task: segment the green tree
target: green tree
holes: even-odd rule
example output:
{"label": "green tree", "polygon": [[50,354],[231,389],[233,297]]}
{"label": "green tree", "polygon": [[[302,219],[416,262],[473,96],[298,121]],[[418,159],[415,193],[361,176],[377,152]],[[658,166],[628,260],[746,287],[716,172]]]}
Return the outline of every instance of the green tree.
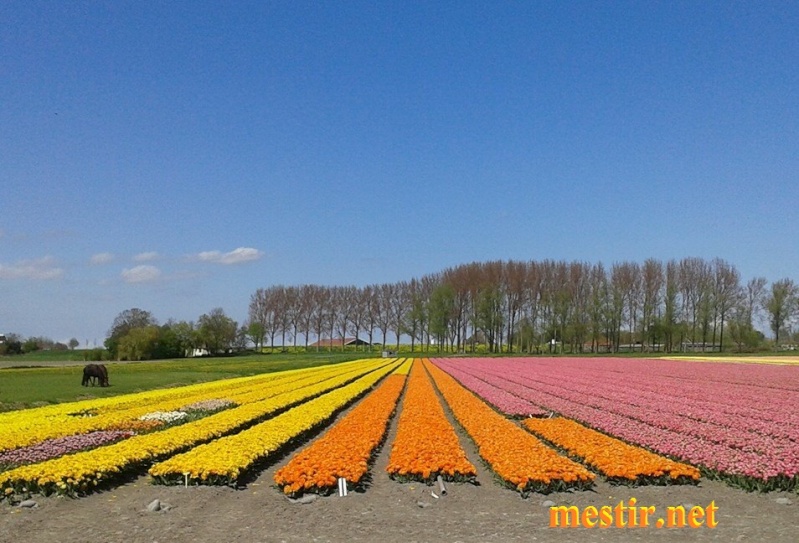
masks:
{"label": "green tree", "polygon": [[160,330],[158,326],[152,325],[151,326],[139,327],[131,329],[128,333],[119,340],[118,347],[118,358],[132,361],[147,360],[155,358],[157,351],[158,343],[160,335]]}
{"label": "green tree", "polygon": [[430,334],[436,338],[439,352],[447,340],[455,305],[455,292],[451,285],[447,284],[441,284],[434,289],[430,297],[428,312]]}
{"label": "green tree", "polygon": [[133,308],[121,312],[115,319],[109,332],[109,336],[105,341],[105,345],[110,353],[112,358],[119,358],[119,341],[132,330],[136,328],[144,328],[150,326],[157,326],[157,322],[150,312],[137,308]]}
{"label": "green tree", "polygon": [[6,336],[4,343],[0,344],[0,355],[6,355],[23,354],[23,346],[22,337],[14,332]]}
{"label": "green tree", "polygon": [[73,350],[79,346],[80,342],[75,338],[71,338],[68,343],[69,348],[72,350]]}
{"label": "green tree", "polygon": [[[255,321],[250,321],[246,328],[246,336],[254,345],[257,352],[262,352],[263,348],[263,343],[266,332],[266,328],[261,322]],[[307,343],[307,336],[306,341]]]}
{"label": "green tree", "polygon": [[215,308],[207,314],[202,315],[198,321],[199,340],[211,354],[217,354],[226,352],[232,346],[235,341],[238,328],[237,322],[227,316],[222,308]]}
{"label": "green tree", "polygon": [[779,338],[780,332],[797,314],[797,302],[799,299],[799,288],[790,278],[784,278],[771,284],[771,290],[766,299],[765,307],[768,313],[770,326],[775,335],[775,346],[779,349]]}
{"label": "green tree", "polygon": [[26,340],[23,345],[22,350],[26,353],[30,353],[35,352],[41,349],[40,343],[38,338],[32,337]]}
{"label": "green tree", "polygon": [[199,333],[194,323],[185,321],[173,322],[170,327],[172,332],[175,336],[177,346],[182,354],[178,355],[182,357],[190,356],[194,349],[200,345]]}

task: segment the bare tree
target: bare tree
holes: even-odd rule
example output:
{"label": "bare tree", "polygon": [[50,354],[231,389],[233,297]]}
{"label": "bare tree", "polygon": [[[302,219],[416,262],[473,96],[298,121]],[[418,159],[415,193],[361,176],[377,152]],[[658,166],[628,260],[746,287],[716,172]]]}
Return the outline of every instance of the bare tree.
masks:
{"label": "bare tree", "polygon": [[702,324],[709,321],[709,314],[706,309],[707,299],[711,292],[709,288],[711,271],[708,264],[701,258],[692,257],[681,260],[679,266],[680,288],[685,315],[690,315],[691,343],[695,346],[697,342],[697,328],[708,328]]}
{"label": "bare tree", "polygon": [[336,287],[335,303],[336,319],[336,330],[341,342],[342,351],[344,351],[347,333],[351,326],[351,320],[352,316],[355,311],[357,289],[354,286]]}
{"label": "bare tree", "polygon": [[410,299],[408,282],[400,282],[397,286],[391,293],[389,310],[391,315],[391,325],[396,335],[396,349],[398,352],[400,345],[400,339],[406,312],[408,308],[408,302]]}
{"label": "bare tree", "polygon": [[374,331],[377,325],[378,311],[378,297],[379,285],[368,285],[361,290],[362,302],[364,309],[364,317],[363,321],[368,337],[369,349],[371,352],[374,342]]}
{"label": "bare tree", "polygon": [[510,261],[505,267],[505,278],[507,298],[507,314],[506,318],[508,334],[507,343],[509,352],[514,352],[514,345],[516,341],[515,334],[518,322],[521,317],[527,296],[527,286],[526,282],[527,274],[527,264],[523,262],[516,262]]}
{"label": "bare tree", "polygon": [[598,352],[604,338],[604,347],[609,349],[610,334],[608,317],[610,305],[610,292],[607,275],[604,266],[600,263],[591,266],[589,282],[590,280],[591,295],[588,309],[590,317],[591,335],[592,344],[591,349],[594,352]]}
{"label": "bare tree", "polygon": [[[666,345],[666,351],[671,352],[675,342],[675,333],[681,333],[682,327],[679,322],[681,317],[680,312],[681,304],[679,298],[681,284],[680,279],[680,268],[679,263],[675,260],[671,260],[666,265],[663,316],[660,323],[664,336]],[[680,335],[680,346],[682,343],[682,335]]]}
{"label": "bare tree", "polygon": [[[737,302],[740,290],[740,276],[736,268],[722,259],[717,258],[712,262],[713,272],[713,300],[715,304],[715,312],[720,326],[719,339],[720,350],[723,350],[724,328],[725,322],[728,318],[730,312]],[[713,341],[715,342],[715,330]]]}
{"label": "bare tree", "polygon": [[329,311],[330,289],[319,286],[313,286],[311,290],[307,291],[309,295],[314,299],[312,304],[313,310],[311,318],[311,324],[316,340],[316,351],[319,351],[324,328],[325,328],[326,317]]}
{"label": "bare tree", "polygon": [[317,304],[318,300],[315,291],[318,287],[311,285],[304,285],[298,288],[298,301],[297,305],[298,313],[298,321],[301,328],[301,332],[304,337],[304,346],[307,352],[309,344],[309,339],[315,316],[317,312]]}
{"label": "bare tree", "polygon": [[390,329],[393,318],[392,307],[392,302],[394,298],[394,290],[400,287],[396,285],[388,283],[384,283],[379,286],[376,293],[376,318],[377,328],[381,331],[383,345],[387,345],[388,341],[388,333]]}
{"label": "bare tree", "polygon": [[363,327],[368,304],[364,297],[363,290],[354,286],[351,292],[352,297],[349,306],[350,310],[349,319],[349,331],[353,334],[356,341],[356,352],[358,349],[358,342],[360,339],[360,333]]}
{"label": "bare tree", "polygon": [[642,280],[642,293],[643,295],[641,307],[642,313],[641,326],[643,341],[644,345],[648,348],[654,348],[657,339],[653,335],[653,331],[657,330],[656,322],[659,318],[659,314],[665,281],[663,265],[661,261],[651,258],[645,261],[642,270],[641,278]]}

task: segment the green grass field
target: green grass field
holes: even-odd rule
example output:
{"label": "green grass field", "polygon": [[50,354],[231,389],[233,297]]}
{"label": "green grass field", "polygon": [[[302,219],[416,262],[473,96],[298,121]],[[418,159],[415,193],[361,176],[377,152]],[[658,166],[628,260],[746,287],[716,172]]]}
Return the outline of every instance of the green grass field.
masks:
{"label": "green grass field", "polygon": [[[78,400],[108,397],[154,389],[186,385],[222,379],[331,364],[369,357],[369,353],[325,353],[317,355],[303,355],[281,354],[215,358],[186,359],[131,363],[105,363],[109,373],[109,387],[81,387],[83,363],[53,367],[7,368],[0,370],[0,412]],[[24,363],[36,366],[36,359]]]}

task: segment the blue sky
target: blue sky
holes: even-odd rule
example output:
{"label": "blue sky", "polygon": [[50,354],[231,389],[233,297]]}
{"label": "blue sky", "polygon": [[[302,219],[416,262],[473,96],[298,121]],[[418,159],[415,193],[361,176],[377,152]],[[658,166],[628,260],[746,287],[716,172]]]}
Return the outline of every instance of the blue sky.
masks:
{"label": "blue sky", "polygon": [[799,278],[797,206],[799,193],[799,6],[794,2],[49,2],[6,0],[0,10],[0,331],[101,343],[116,314],[133,306],[148,310],[162,322],[170,318],[192,320],[218,306],[241,323],[254,290],[276,284],[364,284],[401,281],[471,261],[564,259],[606,263],[650,258],[721,257],[736,265],[744,277]]}

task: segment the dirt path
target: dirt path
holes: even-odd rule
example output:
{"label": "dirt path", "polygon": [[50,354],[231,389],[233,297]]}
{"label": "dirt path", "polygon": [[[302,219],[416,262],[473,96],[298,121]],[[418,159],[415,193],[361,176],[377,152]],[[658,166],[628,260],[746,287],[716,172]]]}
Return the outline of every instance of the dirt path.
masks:
{"label": "dirt path", "polygon": [[[739,491],[717,482],[707,481],[696,487],[613,487],[600,482],[594,491],[533,496],[525,499],[480,474],[481,486],[448,484],[448,495],[436,500],[431,495],[432,486],[396,483],[378,470],[367,492],[321,498],[309,504],[292,504],[272,486],[273,466],[242,490],[214,487],[164,487],[151,485],[146,477],[111,491],[76,499],[35,497],[39,507],[30,510],[0,504],[0,542],[38,541],[81,542],[183,542],[188,543],[234,541],[462,541],[466,542],[499,541],[751,541],[796,542],[799,531],[799,496],[779,493],[753,494]],[[639,505],[656,505],[658,512],[670,505],[707,505],[714,500],[717,507],[718,528],[558,529],[549,527],[549,508],[542,505],[546,499],[561,505],[589,506],[616,505],[621,499],[626,503],[634,496]],[[146,506],[156,498],[173,506],[168,512],[147,513]],[[376,463],[384,468],[388,452],[384,449]],[[781,506],[777,499],[787,496],[793,504]]]}

